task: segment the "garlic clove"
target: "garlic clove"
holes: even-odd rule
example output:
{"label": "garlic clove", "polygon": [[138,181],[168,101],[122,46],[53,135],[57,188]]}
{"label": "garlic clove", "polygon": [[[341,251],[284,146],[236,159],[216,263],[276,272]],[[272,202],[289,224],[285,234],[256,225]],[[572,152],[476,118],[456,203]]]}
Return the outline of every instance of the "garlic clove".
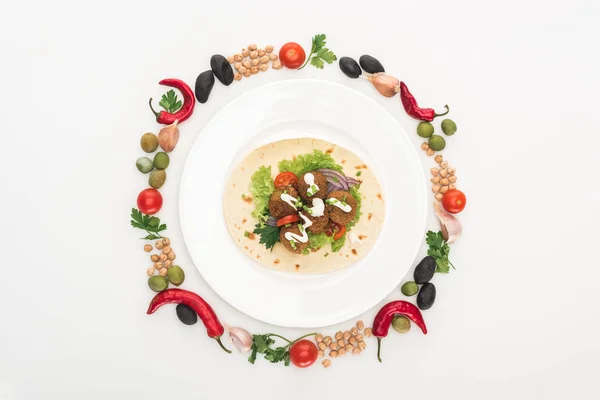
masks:
{"label": "garlic clove", "polygon": [[381,73],[377,73],[369,76],[367,78],[374,86],[378,92],[382,95],[386,97],[392,97],[396,95],[400,90],[400,83],[398,79],[392,76]]}
{"label": "garlic clove", "polygon": [[179,130],[177,126],[179,120],[175,120],[173,124],[167,126],[161,129],[158,135],[158,141],[160,146],[164,151],[168,153],[174,150],[179,138]]}
{"label": "garlic clove", "polygon": [[448,213],[439,206],[438,202],[434,202],[434,206],[435,212],[440,221],[441,229],[444,240],[449,244],[453,243],[459,238],[462,233],[462,226],[459,220],[454,216]]}
{"label": "garlic clove", "polygon": [[247,331],[243,329],[238,327],[234,327],[224,324],[224,328],[226,329],[230,336],[229,340],[237,347],[240,352],[244,353],[250,351],[253,341],[252,335]]}

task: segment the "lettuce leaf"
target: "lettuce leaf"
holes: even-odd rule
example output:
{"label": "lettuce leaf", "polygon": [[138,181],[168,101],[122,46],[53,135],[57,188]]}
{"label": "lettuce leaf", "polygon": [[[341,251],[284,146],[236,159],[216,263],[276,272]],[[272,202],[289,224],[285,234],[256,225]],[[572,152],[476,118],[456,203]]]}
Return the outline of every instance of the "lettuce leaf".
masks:
{"label": "lettuce leaf", "polygon": [[356,210],[356,214],[353,220],[346,226],[348,232],[357,224],[362,214],[361,210],[362,204],[362,196],[359,191],[359,187],[358,186],[354,186],[350,188],[349,192],[355,199],[357,203]]}
{"label": "lettuce leaf", "polygon": [[313,150],[315,152],[297,156],[294,160],[281,160],[278,165],[280,172],[292,172],[298,176],[303,175],[301,174],[323,168],[331,169],[339,171],[342,171],[342,167],[338,164],[335,161],[330,155],[318,150]]}
{"label": "lettuce leaf", "polygon": [[346,235],[344,235],[344,236],[337,240],[332,241],[332,246],[331,244],[332,250],[332,252],[337,252],[341,250],[341,249],[344,245],[346,241]]}
{"label": "lettuce leaf", "polygon": [[271,174],[271,167],[262,166],[252,175],[251,180],[250,191],[254,197],[255,209],[251,215],[255,218],[261,220],[261,217],[268,214],[268,205],[271,194],[274,192],[274,183]]}
{"label": "lettuce leaf", "polygon": [[316,234],[308,233],[309,239],[309,248],[315,250],[316,250],[320,249],[324,247],[328,244],[332,242],[332,237],[327,236],[325,233]]}

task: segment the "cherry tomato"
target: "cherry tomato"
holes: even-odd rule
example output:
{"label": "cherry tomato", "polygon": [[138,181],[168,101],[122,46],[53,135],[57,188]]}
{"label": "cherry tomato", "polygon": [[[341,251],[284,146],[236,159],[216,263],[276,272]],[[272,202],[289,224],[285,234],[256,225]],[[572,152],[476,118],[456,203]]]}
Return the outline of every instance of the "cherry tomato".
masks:
{"label": "cherry tomato", "polygon": [[298,182],[298,177],[292,172],[282,172],[275,178],[274,183],[275,188],[279,189],[283,189],[290,185],[294,184]]}
{"label": "cherry tomato", "polygon": [[297,222],[301,219],[300,218],[297,214],[292,214],[282,218],[277,221],[277,227],[279,227],[296,222]]}
{"label": "cherry tomato", "polygon": [[302,66],[306,59],[306,55],[304,50],[298,43],[292,42],[288,42],[282,46],[279,53],[279,57],[282,63],[286,68],[293,69],[297,69]]}
{"label": "cherry tomato", "polygon": [[443,195],[442,202],[443,207],[448,213],[455,214],[459,213],[465,208],[466,204],[466,197],[464,193],[459,190],[454,189],[448,191]]}
{"label": "cherry tomato", "polygon": [[305,368],[313,364],[317,360],[318,354],[318,350],[316,346],[313,342],[309,340],[303,339],[293,344],[290,349],[290,359],[291,363],[300,368]]}
{"label": "cherry tomato", "polygon": [[346,226],[342,225],[336,224],[336,230],[337,230],[334,236],[333,237],[334,240],[338,240],[342,238],[345,235],[346,231]]}
{"label": "cherry tomato", "polygon": [[137,198],[137,205],[139,210],[143,213],[150,215],[156,214],[161,209],[163,204],[163,200],[162,196],[158,190],[152,188],[148,188],[140,192]]}

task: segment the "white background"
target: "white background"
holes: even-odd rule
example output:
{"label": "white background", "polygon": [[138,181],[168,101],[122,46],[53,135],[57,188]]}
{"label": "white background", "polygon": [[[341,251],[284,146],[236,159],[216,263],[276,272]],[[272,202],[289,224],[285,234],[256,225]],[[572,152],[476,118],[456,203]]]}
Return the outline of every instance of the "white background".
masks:
{"label": "white background", "polygon": [[[427,1],[331,2],[306,0],[299,2],[234,1],[147,2],[4,2],[0,15],[0,133],[2,140],[2,277],[0,281],[0,399],[97,399],[320,398],[452,398],[519,399],[598,398],[599,315],[598,206],[598,97],[600,65],[598,61],[598,1]],[[467,193],[469,205],[461,217],[466,231],[450,257],[458,270],[436,278],[438,301],[426,315],[430,334],[390,335],[384,342],[384,364],[377,364],[373,344],[360,356],[336,360],[331,368],[288,369],[259,360],[253,367],[240,354],[224,355],[199,324],[190,328],[179,323],[173,311],[162,310],[151,317],[144,314],[152,294],[146,286],[147,256],[136,231],[129,227],[129,212],[146,180],[134,168],[141,133],[159,130],[145,102],[163,92],[156,83],[163,77],[179,77],[192,84],[214,53],[229,54],[250,43],[281,45],[296,40],[308,48],[312,34],[327,32],[329,46],[340,56],[377,55],[390,73],[407,82],[423,106],[450,104],[459,128],[444,154],[458,170],[459,186]],[[321,71],[311,67],[301,71],[270,71],[226,88],[217,83],[210,99],[181,128],[181,139],[172,158],[161,217],[169,223],[169,234],[187,277],[184,287],[202,293],[225,321],[257,332],[276,331],[292,337],[308,331],[271,327],[242,315],[215,295],[192,266],[179,231],[177,197],[181,170],[194,138],[217,111],[243,91],[275,80],[308,77],[335,80],[369,94],[393,114],[411,135],[417,124],[403,113],[399,100],[379,97],[365,80],[349,81],[334,64]],[[370,322],[374,311],[361,316]]]}

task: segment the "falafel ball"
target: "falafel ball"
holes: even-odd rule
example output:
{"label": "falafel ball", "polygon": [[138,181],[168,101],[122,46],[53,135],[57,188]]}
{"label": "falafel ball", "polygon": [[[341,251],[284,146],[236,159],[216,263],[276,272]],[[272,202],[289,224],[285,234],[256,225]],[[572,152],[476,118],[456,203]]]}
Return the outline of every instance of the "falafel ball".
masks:
{"label": "falafel ball", "polygon": [[269,202],[269,209],[270,215],[277,219],[293,214],[297,212],[296,208],[291,206],[286,202],[281,199],[282,194],[286,193],[292,197],[298,199],[298,192],[292,187],[288,187],[285,189],[276,189],[271,196]]}
{"label": "falafel ball", "polygon": [[300,254],[306,249],[308,248],[309,244],[308,240],[303,243],[296,240],[292,246],[291,241],[285,238],[285,234],[289,232],[296,234],[300,236],[303,236],[299,228],[299,223],[294,223],[287,226],[281,227],[280,232],[280,241],[284,246],[288,250],[293,253]]}
{"label": "falafel ball", "polygon": [[336,199],[341,202],[345,203],[351,207],[351,211],[346,212],[337,206],[330,204],[326,201],[326,209],[329,214],[330,219],[334,222],[340,225],[346,225],[354,219],[356,215],[357,202],[355,198],[347,191],[338,190],[332,192],[328,195],[328,199]]}
{"label": "falafel ball", "polygon": [[301,214],[307,217],[313,224],[307,228],[308,233],[317,234],[325,232],[329,224],[330,219],[328,214],[326,211],[323,216],[314,217],[307,212],[302,210]]}
{"label": "falafel ball", "polygon": [[[327,189],[327,181],[325,176],[321,173],[317,171],[312,171],[301,175],[298,180],[298,191],[303,201],[309,204],[311,199],[316,198],[320,198],[324,199],[326,197]],[[318,189],[312,196],[308,196],[308,191],[312,185],[307,184],[305,178],[307,174],[312,174],[314,178],[313,180]],[[311,181],[309,177],[309,182]]]}

